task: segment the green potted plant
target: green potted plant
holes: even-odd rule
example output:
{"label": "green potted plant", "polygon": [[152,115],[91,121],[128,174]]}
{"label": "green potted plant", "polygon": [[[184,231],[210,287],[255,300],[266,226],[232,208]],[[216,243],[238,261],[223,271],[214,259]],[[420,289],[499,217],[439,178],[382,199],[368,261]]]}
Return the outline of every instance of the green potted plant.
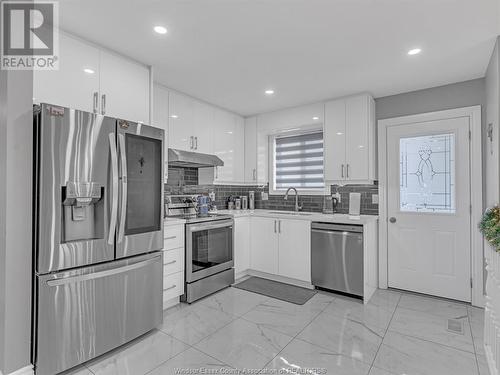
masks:
{"label": "green potted plant", "polygon": [[500,207],[496,205],[495,207],[488,209],[483,216],[481,221],[479,227],[486,239],[492,246],[497,252],[500,252]]}

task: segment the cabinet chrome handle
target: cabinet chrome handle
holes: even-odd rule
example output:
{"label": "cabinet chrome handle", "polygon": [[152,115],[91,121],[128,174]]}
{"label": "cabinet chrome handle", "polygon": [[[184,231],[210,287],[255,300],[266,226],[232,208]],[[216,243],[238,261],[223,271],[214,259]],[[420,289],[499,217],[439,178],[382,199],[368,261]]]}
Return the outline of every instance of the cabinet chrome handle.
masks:
{"label": "cabinet chrome handle", "polygon": [[255,182],[256,178],[256,170],[254,167],[253,172],[253,179]]}
{"label": "cabinet chrome handle", "polygon": [[192,136],[190,136],[190,149],[192,150],[194,147],[194,137]]}
{"label": "cabinet chrome handle", "polygon": [[175,284],[170,287],[163,290],[165,291],[170,290],[176,288],[177,285]]}
{"label": "cabinet chrome handle", "polygon": [[346,177],[349,178],[349,166],[351,165],[347,164],[346,171]]}
{"label": "cabinet chrome handle", "polygon": [[216,174],[215,178],[218,179],[218,166],[216,166],[215,169],[215,174]]}
{"label": "cabinet chrome handle", "polygon": [[195,141],[195,150],[199,149],[198,148],[198,137],[194,137]]}
{"label": "cabinet chrome handle", "polygon": [[170,236],[163,239],[167,240],[174,239],[178,236]]}
{"label": "cabinet chrome handle", "polygon": [[278,223],[278,233],[282,234],[281,233],[281,220],[279,220]]}
{"label": "cabinet chrome handle", "polygon": [[98,92],[94,92],[93,95],[93,113],[97,113],[98,111]]}
{"label": "cabinet chrome handle", "polygon": [[397,219],[394,217],[392,217],[389,219],[390,223],[396,223]]}
{"label": "cabinet chrome handle", "polygon": [[277,233],[277,222],[278,221],[274,220],[274,233]]}
{"label": "cabinet chrome handle", "polygon": [[103,94],[101,97],[101,113],[103,116],[106,112],[106,94]]}
{"label": "cabinet chrome handle", "polygon": [[165,265],[169,265],[177,263],[176,262],[176,260],[172,260],[174,261],[171,261],[167,263],[165,263]]}
{"label": "cabinet chrome handle", "polygon": [[344,178],[344,164],[342,164],[341,167],[341,177]]}

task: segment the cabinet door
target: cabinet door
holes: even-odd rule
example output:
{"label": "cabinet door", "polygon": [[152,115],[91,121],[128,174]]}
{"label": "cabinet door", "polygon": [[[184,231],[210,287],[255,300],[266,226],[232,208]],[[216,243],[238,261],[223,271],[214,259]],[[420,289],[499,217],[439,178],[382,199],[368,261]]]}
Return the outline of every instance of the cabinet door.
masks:
{"label": "cabinet door", "polygon": [[245,168],[244,182],[253,184],[257,183],[257,117],[251,117],[245,119],[244,128],[245,152],[244,162]]}
{"label": "cabinet door", "polygon": [[193,123],[193,99],[181,94],[171,91],[169,94],[169,147],[171,148],[183,150],[192,151],[194,146]]}
{"label": "cabinet door", "polygon": [[164,144],[164,182],[166,182],[168,178],[168,136],[169,138],[168,129],[168,99],[169,93],[167,89],[161,86],[154,84],[154,91],[153,95],[154,99],[153,112],[153,117],[152,122],[153,126],[163,129],[165,133]]}
{"label": "cabinet door", "polygon": [[113,116],[132,121],[150,124],[149,114],[150,94],[150,73],[148,68],[125,58],[103,50],[100,51],[100,98],[101,112],[109,116]]}
{"label": "cabinet door", "polygon": [[[94,112],[94,95],[99,95],[99,50],[96,48],[64,34],[60,33],[59,37],[60,45],[60,53],[59,70],[49,71],[34,70],[34,76],[33,95],[35,103],[48,103],[85,111],[90,112]],[[87,68],[87,72],[83,71]]]}
{"label": "cabinet door", "polygon": [[208,154],[212,152],[212,132],[214,124],[214,107],[204,103],[195,100],[193,103],[193,136],[195,137],[194,142],[194,151]]}
{"label": "cabinet door", "polygon": [[216,109],[215,112],[213,132],[213,153],[224,161],[224,166],[216,168],[214,179],[215,182],[232,183],[240,183],[244,181],[244,129],[243,120],[241,117],[231,113]]}
{"label": "cabinet door", "polygon": [[369,180],[369,169],[370,164],[369,159],[369,149],[371,145],[369,145],[369,100],[368,96],[359,96],[346,99],[346,127],[347,131],[346,144],[346,179],[352,181],[361,180]]}
{"label": "cabinet door", "polygon": [[238,274],[249,269],[250,267],[250,217],[242,217],[240,218],[235,218],[234,223],[234,263],[235,273]]}
{"label": "cabinet door", "polygon": [[277,224],[278,220],[270,218],[251,217],[251,237],[250,241],[251,245],[251,251],[250,255],[251,269],[272,274],[278,274],[278,243]]}
{"label": "cabinet door", "polygon": [[346,157],[346,132],[349,128],[346,129],[346,106],[344,100],[335,100],[325,104],[324,142],[324,153],[325,157],[324,162],[325,180],[330,182],[335,181],[341,181],[345,179],[346,171],[345,159]]}
{"label": "cabinet door", "polygon": [[310,222],[305,220],[280,220],[278,227],[280,229],[279,240],[279,275],[308,282],[311,282],[311,257]]}

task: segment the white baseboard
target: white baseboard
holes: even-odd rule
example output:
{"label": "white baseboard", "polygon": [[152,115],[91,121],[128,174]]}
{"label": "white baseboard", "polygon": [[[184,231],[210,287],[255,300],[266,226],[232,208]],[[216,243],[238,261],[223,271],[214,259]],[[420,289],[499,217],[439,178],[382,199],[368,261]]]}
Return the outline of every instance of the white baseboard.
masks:
{"label": "white baseboard", "polygon": [[499,375],[494,358],[493,353],[492,353],[490,348],[488,345],[484,345],[484,348],[488,366],[490,373],[490,375]]}
{"label": "white baseboard", "polygon": [[[13,372],[7,375],[32,375],[34,374],[34,370],[32,365],[30,365],[25,367],[24,367]],[[2,373],[0,370],[0,375],[2,375]]]}
{"label": "white baseboard", "polygon": [[180,303],[180,298],[178,297],[176,297],[169,300],[163,302],[163,310],[166,310]]}

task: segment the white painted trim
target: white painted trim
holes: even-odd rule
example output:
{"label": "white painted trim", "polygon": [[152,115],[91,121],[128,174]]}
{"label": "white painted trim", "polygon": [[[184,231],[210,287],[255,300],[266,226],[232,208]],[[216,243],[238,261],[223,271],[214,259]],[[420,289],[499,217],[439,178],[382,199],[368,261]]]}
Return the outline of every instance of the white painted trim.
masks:
{"label": "white painted trim", "polygon": [[481,139],[481,106],[467,107],[385,119],[378,121],[378,160],[379,184],[379,288],[388,289],[388,271],[387,210],[387,129],[392,126],[439,120],[448,118],[463,117],[469,117],[471,134],[470,151],[471,205],[472,203],[471,228],[471,274],[473,279],[472,300],[472,305],[482,307],[484,306],[483,276],[484,254],[482,237],[477,225],[483,213],[482,198],[483,192]]}
{"label": "white painted trim", "polygon": [[[32,365],[30,365],[25,367],[24,367],[13,372],[7,375],[32,375],[34,374],[34,370]],[[0,374],[1,375],[2,375],[1,371]]]}

